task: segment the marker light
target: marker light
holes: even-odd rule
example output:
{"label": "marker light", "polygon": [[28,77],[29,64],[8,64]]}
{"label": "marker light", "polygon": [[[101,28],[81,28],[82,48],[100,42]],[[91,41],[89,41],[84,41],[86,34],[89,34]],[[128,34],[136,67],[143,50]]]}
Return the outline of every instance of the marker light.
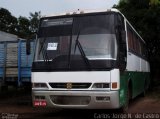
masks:
{"label": "marker light", "polygon": [[118,85],[117,86],[117,82],[112,82],[112,89],[117,89]]}

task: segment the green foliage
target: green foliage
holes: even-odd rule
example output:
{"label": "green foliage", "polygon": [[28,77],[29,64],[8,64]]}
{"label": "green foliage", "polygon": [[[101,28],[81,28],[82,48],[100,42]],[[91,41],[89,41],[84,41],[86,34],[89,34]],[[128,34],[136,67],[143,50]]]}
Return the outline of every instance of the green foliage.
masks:
{"label": "green foliage", "polygon": [[16,30],[17,26],[17,18],[11,15],[11,13],[7,10],[3,8],[0,8],[0,30],[3,31],[15,34],[17,29]]}
{"label": "green foliage", "polygon": [[40,12],[30,13],[30,17],[28,18],[21,16],[18,18],[17,18],[13,16],[12,15],[7,9],[1,8],[0,9],[0,30],[3,31],[17,35],[22,38],[27,38],[34,35],[35,33],[36,31],[37,33],[39,21],[40,20],[41,14]]}
{"label": "green foliage", "polygon": [[18,19],[18,28],[16,29],[18,29],[17,33],[18,31],[18,36],[24,38],[22,37],[26,37],[30,35],[31,35],[30,27],[30,23],[29,19],[28,19],[25,17],[20,16]]}
{"label": "green foliage", "polygon": [[160,1],[158,0],[150,0],[150,4],[152,7],[157,6],[160,4]]}
{"label": "green foliage", "polygon": [[38,31],[39,20],[41,16],[41,12],[36,12],[33,14],[34,13],[30,13],[30,18],[29,16],[30,21],[31,29],[30,29],[32,33],[34,33]]}

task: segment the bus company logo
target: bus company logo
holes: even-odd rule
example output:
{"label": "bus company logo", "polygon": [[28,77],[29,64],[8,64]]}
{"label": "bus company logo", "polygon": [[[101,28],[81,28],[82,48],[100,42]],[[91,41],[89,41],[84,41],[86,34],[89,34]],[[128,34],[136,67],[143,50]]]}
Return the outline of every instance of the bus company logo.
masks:
{"label": "bus company logo", "polygon": [[67,83],[66,86],[67,89],[72,89],[72,83]]}

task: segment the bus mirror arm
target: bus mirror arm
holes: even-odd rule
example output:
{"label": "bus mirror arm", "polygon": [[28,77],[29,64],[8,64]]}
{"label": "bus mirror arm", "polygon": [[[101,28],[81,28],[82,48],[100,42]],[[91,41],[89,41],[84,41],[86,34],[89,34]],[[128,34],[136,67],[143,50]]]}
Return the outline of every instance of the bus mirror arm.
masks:
{"label": "bus mirror arm", "polygon": [[37,35],[36,31],[34,34],[27,38],[26,43],[26,54],[29,55],[31,54],[31,43],[30,39],[35,39],[36,37],[34,36],[38,36]]}
{"label": "bus mirror arm", "polygon": [[27,39],[26,42],[26,54],[29,55],[30,55],[31,51],[30,50],[31,48],[30,43],[30,39]]}

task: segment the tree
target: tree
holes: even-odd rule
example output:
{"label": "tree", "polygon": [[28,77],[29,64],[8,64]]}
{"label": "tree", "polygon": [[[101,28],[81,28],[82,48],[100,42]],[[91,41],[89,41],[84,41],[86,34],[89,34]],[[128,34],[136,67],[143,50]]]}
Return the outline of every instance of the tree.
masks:
{"label": "tree", "polygon": [[41,16],[41,12],[39,11],[40,12],[30,13],[30,18],[29,16],[30,22],[30,28],[31,26],[30,30],[33,34],[34,33],[38,31],[39,19],[40,21]]}
{"label": "tree", "polygon": [[16,34],[17,30],[17,18],[11,15],[11,13],[7,10],[3,8],[0,8],[0,30],[3,31],[14,34]]}
{"label": "tree", "polygon": [[30,13],[30,17],[28,18],[21,16],[18,18],[17,18],[13,16],[12,15],[7,9],[1,8],[0,9],[0,30],[6,32],[14,34],[22,38],[23,38],[27,39],[28,37],[33,36],[38,29],[39,21],[41,16],[41,12]]}
{"label": "tree", "polygon": [[18,36],[22,38],[26,38],[31,35],[30,27],[30,23],[29,19],[28,19],[25,17],[20,16],[18,19],[18,23],[17,32]]}
{"label": "tree", "polygon": [[41,13],[40,12],[36,12],[34,13],[30,13],[30,17],[28,18],[20,16],[18,19],[18,36],[23,37],[21,38],[26,38],[27,40],[28,37],[32,37],[38,30],[39,21],[41,16]]}
{"label": "tree", "polygon": [[160,1],[158,0],[150,0],[150,6],[154,7],[152,6],[158,6],[160,3]]}

